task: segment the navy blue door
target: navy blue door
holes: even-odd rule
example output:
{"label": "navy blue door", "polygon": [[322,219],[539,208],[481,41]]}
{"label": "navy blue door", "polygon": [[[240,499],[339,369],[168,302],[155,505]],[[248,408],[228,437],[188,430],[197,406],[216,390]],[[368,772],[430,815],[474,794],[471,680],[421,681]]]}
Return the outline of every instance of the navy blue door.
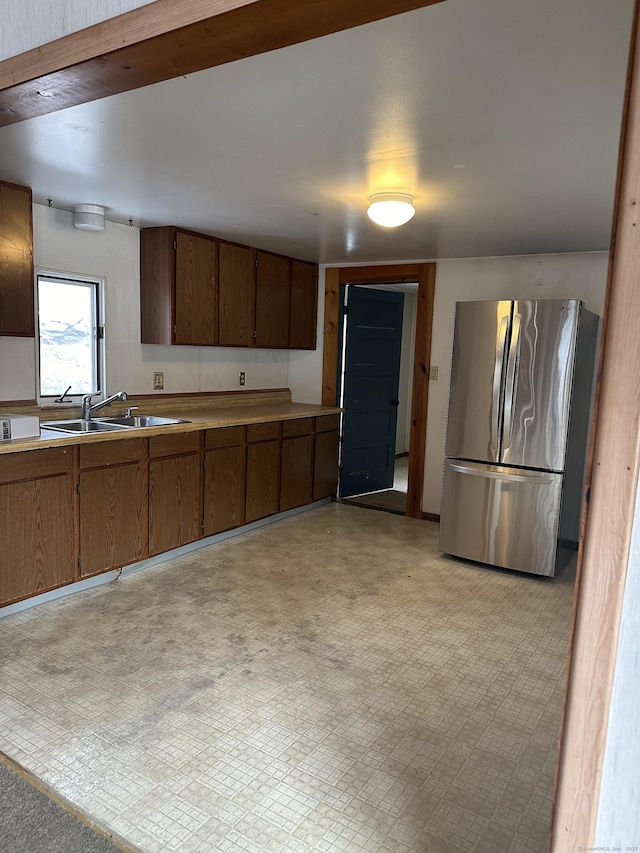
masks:
{"label": "navy blue door", "polygon": [[393,487],[396,429],[404,295],[402,293],[350,286],[348,292],[346,346],[343,404],[342,464],[340,482],[340,496],[345,497]]}

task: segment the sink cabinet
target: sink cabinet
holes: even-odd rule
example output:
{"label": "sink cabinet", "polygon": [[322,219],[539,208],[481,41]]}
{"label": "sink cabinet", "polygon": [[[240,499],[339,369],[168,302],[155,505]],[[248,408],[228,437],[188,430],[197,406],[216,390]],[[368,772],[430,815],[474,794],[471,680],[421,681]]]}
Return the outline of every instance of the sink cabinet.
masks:
{"label": "sink cabinet", "polygon": [[0,456],[0,592],[0,604],[4,605],[72,582],[75,578],[76,566],[74,496],[74,448],[36,450],[28,453],[8,454]]}
{"label": "sink cabinet", "polygon": [[202,536],[201,441],[202,432],[187,432],[182,434],[159,435],[149,438],[149,556],[155,555],[197,540]]}
{"label": "sink cabinet", "polygon": [[204,536],[213,535],[239,526],[245,523],[245,500],[247,448],[245,426],[234,426],[207,430],[205,437],[204,515]]}
{"label": "sink cabinet", "polygon": [[79,509],[80,575],[84,577],[144,559],[148,556],[148,474],[147,439],[129,438],[122,440],[79,445]]}
{"label": "sink cabinet", "polygon": [[35,337],[32,216],[32,194],[30,188],[0,182],[0,336],[14,336]]}

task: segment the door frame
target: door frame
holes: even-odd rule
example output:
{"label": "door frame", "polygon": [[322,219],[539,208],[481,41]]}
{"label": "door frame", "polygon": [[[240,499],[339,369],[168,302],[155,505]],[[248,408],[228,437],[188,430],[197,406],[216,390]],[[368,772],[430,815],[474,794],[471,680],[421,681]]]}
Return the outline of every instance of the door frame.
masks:
{"label": "door frame", "polygon": [[325,300],[323,358],[322,405],[337,406],[340,323],[340,287],[345,284],[388,284],[412,282],[418,282],[415,342],[413,368],[411,417],[406,515],[410,517],[437,520],[437,516],[422,513],[428,397],[429,369],[432,335],[433,308],[435,293],[436,263],[429,262],[387,265],[344,267],[330,267],[325,270]]}

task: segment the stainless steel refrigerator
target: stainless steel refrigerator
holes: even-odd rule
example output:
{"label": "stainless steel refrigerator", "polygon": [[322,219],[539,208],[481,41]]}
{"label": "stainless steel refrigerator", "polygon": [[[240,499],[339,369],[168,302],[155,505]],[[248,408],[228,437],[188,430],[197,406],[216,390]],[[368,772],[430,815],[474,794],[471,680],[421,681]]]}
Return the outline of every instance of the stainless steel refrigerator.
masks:
{"label": "stainless steel refrigerator", "polygon": [[458,302],[456,307],[443,484],[439,546],[442,552],[492,565],[552,577],[578,539],[599,318],[585,309],[579,300]]}

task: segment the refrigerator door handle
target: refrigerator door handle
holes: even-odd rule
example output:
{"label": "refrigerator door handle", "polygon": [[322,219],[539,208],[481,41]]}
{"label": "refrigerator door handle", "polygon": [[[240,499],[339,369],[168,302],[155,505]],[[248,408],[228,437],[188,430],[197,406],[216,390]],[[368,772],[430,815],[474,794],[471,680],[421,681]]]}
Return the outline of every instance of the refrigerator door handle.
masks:
{"label": "refrigerator door handle", "polygon": [[499,332],[493,380],[493,396],[492,411],[491,434],[491,447],[494,452],[494,456],[496,460],[500,457],[498,455],[500,450],[499,443],[500,421],[502,411],[503,398],[502,393],[502,385],[505,351],[509,320],[509,316],[504,316],[502,319]]}
{"label": "refrigerator door handle", "polygon": [[513,319],[511,341],[507,365],[505,392],[503,437],[503,448],[510,446],[513,432],[513,413],[517,386],[518,366],[520,354],[520,348],[521,314],[515,313]]}
{"label": "refrigerator door handle", "polygon": [[452,462],[450,466],[453,471],[479,477],[492,479],[505,480],[514,482],[545,485],[553,484],[555,478],[550,475],[533,474],[523,473],[510,473],[493,471],[480,467],[472,467]]}

